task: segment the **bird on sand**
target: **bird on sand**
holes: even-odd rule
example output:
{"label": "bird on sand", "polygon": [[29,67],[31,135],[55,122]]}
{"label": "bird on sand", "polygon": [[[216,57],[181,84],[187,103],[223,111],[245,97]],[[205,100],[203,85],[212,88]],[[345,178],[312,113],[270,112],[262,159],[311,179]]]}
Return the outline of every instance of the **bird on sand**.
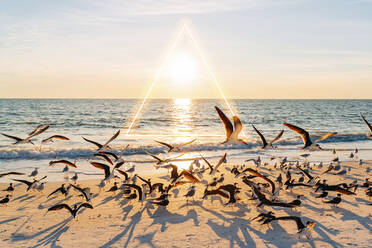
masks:
{"label": "bird on sand", "polygon": [[6,205],[10,200],[10,195],[9,194],[5,196],[6,197],[0,200],[0,204],[2,204]]}
{"label": "bird on sand", "polygon": [[340,192],[339,194],[338,192],[337,196],[328,201],[323,201],[323,203],[330,204],[331,204],[336,207],[342,200]]}

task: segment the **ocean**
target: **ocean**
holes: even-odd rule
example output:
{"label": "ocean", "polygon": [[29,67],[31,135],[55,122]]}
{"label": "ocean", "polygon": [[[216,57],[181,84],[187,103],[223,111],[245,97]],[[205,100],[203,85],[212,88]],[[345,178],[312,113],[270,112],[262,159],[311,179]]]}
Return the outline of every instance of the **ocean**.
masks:
{"label": "ocean", "polygon": [[[23,138],[39,124],[51,124],[50,128],[44,133],[32,139],[36,146],[28,145],[11,145],[12,140],[0,135],[0,171],[13,170],[31,172],[35,166],[47,173],[50,180],[62,180],[60,173],[64,166],[48,167],[48,161],[59,159],[77,160],[78,167],[76,171],[86,178],[98,178],[102,173],[87,162],[95,149],[93,145],[83,140],[82,136],[104,144],[119,128],[122,134],[111,144],[114,151],[119,154],[129,144],[128,148],[123,154],[127,167],[134,163],[142,173],[153,173],[155,169],[151,164],[152,159],[144,151],[151,152],[165,158],[179,155],[179,153],[165,154],[166,148],[158,144],[154,140],[176,143],[186,142],[195,138],[195,142],[182,148],[185,155],[179,159],[191,159],[204,155],[212,161],[227,152],[229,161],[241,161],[259,156],[265,161],[274,156],[282,157],[286,156],[295,161],[305,152],[297,149],[303,143],[298,135],[281,124],[285,122],[300,126],[310,132],[314,139],[327,132],[339,132],[337,135],[319,143],[324,150],[311,152],[310,162],[329,161],[331,158],[331,151],[335,148],[341,160],[347,160],[349,155],[355,148],[359,149],[358,157],[367,160],[372,159],[372,140],[366,137],[367,127],[359,116],[362,112],[372,124],[372,100],[229,100],[232,108],[240,118],[244,127],[241,137],[248,145],[224,145],[219,143],[224,140],[224,128],[214,108],[218,106],[231,118],[231,114],[225,103],[218,99],[151,99],[146,103],[135,124],[127,135],[128,128],[142,99],[0,99],[0,132]],[[259,150],[260,140],[250,125],[255,125],[269,141],[282,130],[286,131],[277,144],[279,149]],[[38,148],[41,140],[55,134],[67,136],[70,141],[58,141],[43,145],[40,152]],[[187,166],[190,161],[182,161],[180,166]]]}

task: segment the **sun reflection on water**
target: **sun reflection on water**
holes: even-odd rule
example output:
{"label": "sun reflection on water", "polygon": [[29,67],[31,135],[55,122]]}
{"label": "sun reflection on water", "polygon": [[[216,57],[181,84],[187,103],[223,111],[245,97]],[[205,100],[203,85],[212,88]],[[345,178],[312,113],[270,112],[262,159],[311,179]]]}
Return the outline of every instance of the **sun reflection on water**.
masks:
{"label": "sun reflection on water", "polygon": [[[182,136],[192,134],[193,128],[194,127],[193,122],[192,100],[187,98],[177,98],[173,100],[172,123],[173,134],[179,135]],[[181,137],[175,140],[177,142],[183,142],[188,140],[189,138],[185,137]]]}

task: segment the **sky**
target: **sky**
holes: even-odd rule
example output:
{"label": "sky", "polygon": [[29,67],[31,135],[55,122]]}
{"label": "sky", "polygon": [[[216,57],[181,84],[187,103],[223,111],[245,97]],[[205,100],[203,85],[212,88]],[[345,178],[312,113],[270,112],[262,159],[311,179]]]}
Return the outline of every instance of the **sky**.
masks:
{"label": "sky", "polygon": [[[162,72],[158,73],[171,47],[184,24],[188,26],[206,61],[226,97],[250,99],[372,99],[372,0],[321,0],[317,1],[303,0],[173,0],[138,0],[125,1],[113,0],[104,1],[92,0],[63,1],[19,0],[2,2],[0,10],[0,98],[143,98],[157,74],[160,74],[149,96],[153,98],[217,98],[222,97],[190,37],[184,32],[180,37]],[[185,69],[187,73],[190,68],[182,68],[182,63],[174,62],[179,54],[186,54],[192,63],[193,71],[192,79],[183,80],[182,73],[177,77],[171,76],[175,63],[177,71]]]}

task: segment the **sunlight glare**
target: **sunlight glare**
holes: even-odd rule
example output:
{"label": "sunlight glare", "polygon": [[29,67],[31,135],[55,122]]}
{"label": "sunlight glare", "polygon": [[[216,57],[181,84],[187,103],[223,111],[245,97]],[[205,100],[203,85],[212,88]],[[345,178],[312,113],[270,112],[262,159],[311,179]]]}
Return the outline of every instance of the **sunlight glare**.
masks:
{"label": "sunlight glare", "polygon": [[171,79],[176,82],[188,82],[193,80],[195,76],[195,63],[192,57],[190,56],[186,53],[178,53],[180,54],[175,54],[171,60],[170,60],[168,68],[168,74]]}

